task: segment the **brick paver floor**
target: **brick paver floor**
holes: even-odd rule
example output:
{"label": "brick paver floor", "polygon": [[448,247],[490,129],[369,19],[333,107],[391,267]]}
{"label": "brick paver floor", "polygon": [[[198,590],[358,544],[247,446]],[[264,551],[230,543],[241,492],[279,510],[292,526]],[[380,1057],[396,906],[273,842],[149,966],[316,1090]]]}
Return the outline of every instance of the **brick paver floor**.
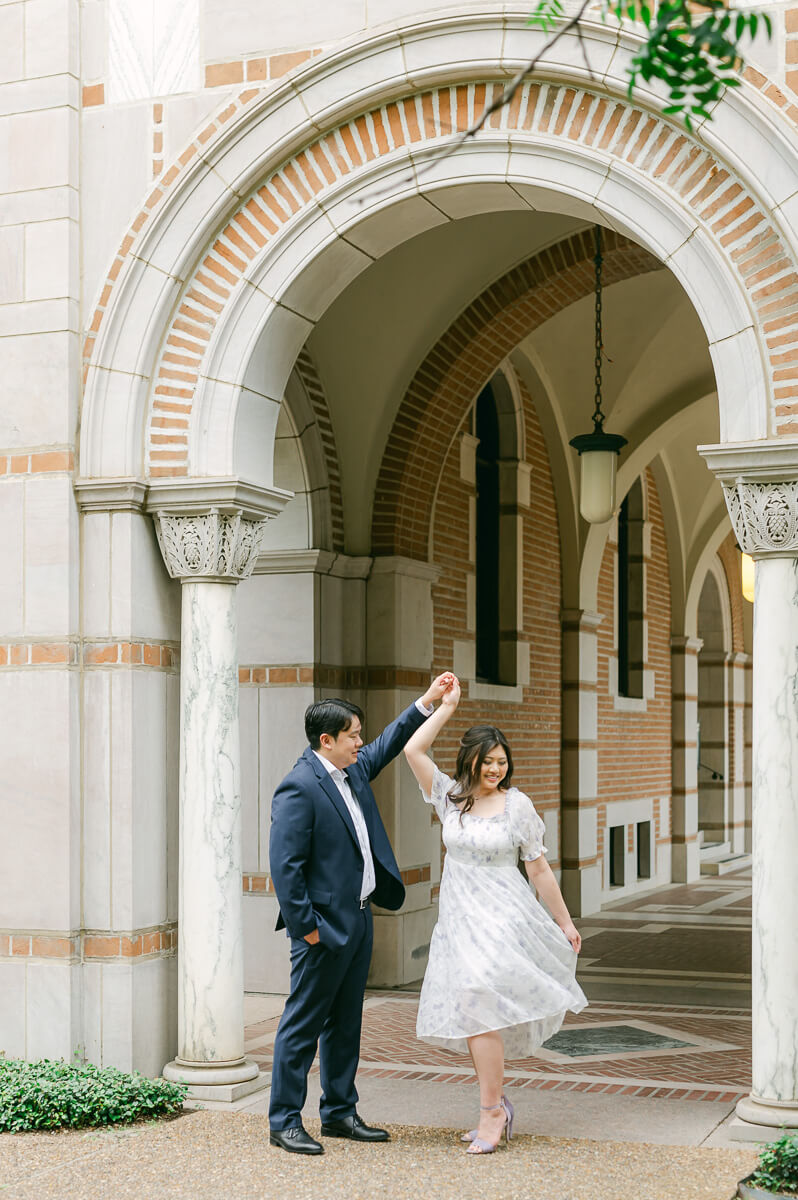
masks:
{"label": "brick paver floor", "polygon": [[[589,1008],[577,1016],[567,1015],[564,1028],[571,1030],[602,1027],[606,1052],[574,1057],[544,1049],[536,1056],[507,1063],[507,1084],[511,1087],[732,1103],[749,1090],[751,1074],[750,963],[750,873],[744,873],[664,888],[632,900],[626,899],[579,923],[584,938],[579,977],[589,995],[594,984],[614,984],[617,996],[592,1000]],[[360,1068],[361,1077],[460,1084],[475,1081],[470,1058],[419,1042],[414,1035],[418,994],[406,989],[401,992],[369,992],[365,1005]],[[613,1027],[630,1026],[689,1045],[662,1050],[613,1050]],[[277,1016],[247,1028],[247,1052],[269,1071]],[[726,990],[735,1003],[722,1006],[701,1003],[701,986],[708,980]],[[644,980],[647,986],[647,1002],[623,1002],[628,983]],[[674,984],[690,989],[690,1003],[672,1003]]]}

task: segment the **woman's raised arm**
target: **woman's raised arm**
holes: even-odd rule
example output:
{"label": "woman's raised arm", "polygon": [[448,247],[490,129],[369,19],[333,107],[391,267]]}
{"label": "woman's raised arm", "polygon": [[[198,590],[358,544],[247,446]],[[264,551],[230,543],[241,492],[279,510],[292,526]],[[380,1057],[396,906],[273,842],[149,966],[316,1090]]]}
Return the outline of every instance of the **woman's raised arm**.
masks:
{"label": "woman's raised arm", "polygon": [[405,745],[404,752],[411,769],[424,792],[429,796],[431,792],[434,775],[434,764],[427,754],[440,731],[450,718],[456,709],[460,698],[460,683],[455,677],[453,682],[443,696],[437,709],[416,731]]}

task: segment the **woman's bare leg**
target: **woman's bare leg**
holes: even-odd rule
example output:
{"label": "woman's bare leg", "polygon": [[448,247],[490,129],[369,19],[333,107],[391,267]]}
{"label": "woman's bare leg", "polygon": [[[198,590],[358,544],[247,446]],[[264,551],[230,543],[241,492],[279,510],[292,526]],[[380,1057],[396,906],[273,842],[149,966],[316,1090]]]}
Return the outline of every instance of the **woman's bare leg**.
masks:
{"label": "woman's bare leg", "polygon": [[480,1096],[480,1116],[477,1136],[491,1143],[496,1143],[504,1125],[504,1112],[499,1106],[502,1094],[504,1073],[504,1046],[501,1034],[497,1031],[491,1031],[468,1039],[469,1050],[479,1082]]}

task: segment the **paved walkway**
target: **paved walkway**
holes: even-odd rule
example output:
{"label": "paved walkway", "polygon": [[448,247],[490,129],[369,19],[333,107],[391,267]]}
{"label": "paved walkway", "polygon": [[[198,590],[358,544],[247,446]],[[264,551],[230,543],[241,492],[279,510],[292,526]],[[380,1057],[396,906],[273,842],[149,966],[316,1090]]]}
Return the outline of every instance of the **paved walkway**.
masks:
{"label": "paved walkway", "polygon": [[[0,1198],[18,1200],[151,1200],[227,1200],[232,1195],[278,1200],[400,1200],[422,1196],[429,1200],[669,1200],[729,1200],[756,1160],[755,1150],[730,1141],[727,1128],[737,1099],[750,1085],[750,875],[740,873],[622,901],[579,923],[584,940],[578,975],[592,1003],[584,1013],[569,1019],[556,1039],[530,1059],[508,1063],[508,1090],[516,1106],[518,1136],[509,1147],[484,1160],[465,1157],[457,1132],[474,1124],[478,1099],[470,1060],[417,1042],[414,1036],[417,988],[367,994],[359,1084],[361,1112],[370,1120],[390,1126],[394,1140],[387,1146],[365,1147],[329,1140],[324,1158],[303,1161],[268,1147],[268,1121],[263,1113],[189,1113],[175,1121],[120,1130],[0,1137]],[[267,1071],[283,997],[255,995],[246,997],[247,1050]],[[313,1071],[305,1117],[308,1128],[317,1130],[318,1074]]]}
{"label": "paved walkway", "polygon": [[[532,1133],[690,1145],[735,1146],[727,1131],[737,1100],[749,1091],[751,1074],[750,963],[750,871],[737,875],[706,879],[688,887],[679,885],[620,902],[578,923],[584,938],[578,976],[592,1003],[582,1014],[567,1017],[562,1033],[532,1058],[507,1063],[507,1091],[516,1098],[519,1129]],[[363,1112],[372,1120],[460,1128],[474,1124],[476,1078],[469,1058],[418,1042],[414,1036],[418,987],[400,992],[370,992],[366,998],[358,1084]],[[247,997],[247,1052],[268,1072],[283,997]],[[319,1082],[314,1070],[306,1113],[316,1112]]]}

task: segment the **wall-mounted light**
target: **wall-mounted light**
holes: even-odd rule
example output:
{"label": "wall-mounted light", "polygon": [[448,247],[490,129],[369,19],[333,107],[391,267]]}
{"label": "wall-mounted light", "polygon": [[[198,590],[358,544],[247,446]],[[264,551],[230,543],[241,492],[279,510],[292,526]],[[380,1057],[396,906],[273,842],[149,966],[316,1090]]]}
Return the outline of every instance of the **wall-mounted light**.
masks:
{"label": "wall-mounted light", "polygon": [[754,601],[755,589],[755,562],[752,557],[744,552],[741,552],[741,579],[742,593],[744,598],[752,604]]}
{"label": "wall-mounted light", "polygon": [[618,454],[627,441],[622,435],[604,433],[603,425],[605,418],[602,409],[602,363],[603,349],[602,326],[602,279],[601,226],[595,225],[596,252],[594,257],[595,277],[595,407],[592,416],[594,427],[592,432],[574,437],[569,444],[577,450],[581,460],[580,499],[580,512],[585,520],[593,524],[605,523],[613,516],[616,504],[616,471]]}

